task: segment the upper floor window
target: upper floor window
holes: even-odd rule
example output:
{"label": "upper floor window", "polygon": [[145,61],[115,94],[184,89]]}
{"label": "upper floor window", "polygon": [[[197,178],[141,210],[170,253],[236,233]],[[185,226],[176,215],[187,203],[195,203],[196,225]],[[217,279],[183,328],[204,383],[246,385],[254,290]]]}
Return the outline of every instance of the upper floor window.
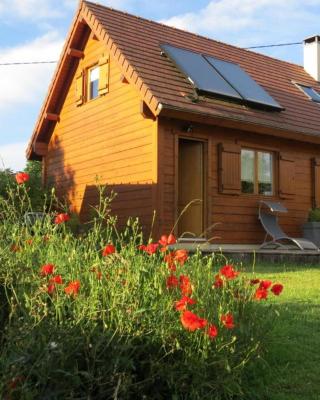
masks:
{"label": "upper floor window", "polygon": [[247,149],[241,149],[241,189],[242,193],[258,194],[263,195],[270,196],[274,194],[274,166],[273,153]]}
{"label": "upper floor window", "polygon": [[88,100],[91,100],[96,98],[99,97],[99,80],[100,70],[99,66],[91,67],[88,71]]}
{"label": "upper floor window", "polygon": [[320,95],[316,90],[309,86],[304,85],[297,83],[294,84],[301,90],[301,91],[305,93],[306,96],[310,99],[315,102],[320,103]]}

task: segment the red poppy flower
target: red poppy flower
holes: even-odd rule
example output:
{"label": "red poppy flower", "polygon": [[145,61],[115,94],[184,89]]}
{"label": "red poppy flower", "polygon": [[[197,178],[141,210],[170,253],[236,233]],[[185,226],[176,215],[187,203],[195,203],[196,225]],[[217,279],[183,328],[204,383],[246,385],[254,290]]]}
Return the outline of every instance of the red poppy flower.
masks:
{"label": "red poppy flower", "polygon": [[184,265],[188,258],[188,251],[183,249],[179,249],[181,250],[177,250],[174,255],[174,260],[178,262],[180,265]]}
{"label": "red poppy flower", "polygon": [[192,305],[197,303],[196,302],[196,301],[186,296],[183,296],[181,299],[175,302],[175,308],[177,311],[181,311],[185,310],[188,304]]}
{"label": "red poppy flower", "polygon": [[48,281],[55,284],[63,284],[63,281],[61,275],[57,275],[53,277]]}
{"label": "red poppy flower", "polygon": [[147,245],[144,245],[140,246],[140,249],[144,251],[150,255],[155,254],[159,246],[159,244],[157,243],[151,243]]}
{"label": "red poppy flower", "polygon": [[221,315],[221,321],[225,328],[229,329],[233,329],[235,327],[234,322],[233,315],[230,313],[226,313],[228,314]]}
{"label": "red poppy flower", "polygon": [[30,175],[28,173],[20,172],[15,175],[16,182],[20,185],[23,184],[28,181],[29,181],[30,177]]}
{"label": "red poppy flower", "polygon": [[11,390],[16,389],[17,386],[25,381],[25,377],[23,376],[17,376],[13,378],[12,378],[8,385],[8,389]]}
{"label": "red poppy flower", "polygon": [[10,248],[11,252],[17,252],[21,251],[21,250],[20,246],[16,245],[17,244],[12,244]]}
{"label": "red poppy flower", "polygon": [[218,328],[214,325],[212,324],[208,326],[208,328],[207,332],[206,332],[210,339],[213,339],[217,337],[218,333]]}
{"label": "red poppy flower", "polygon": [[176,239],[174,235],[173,234],[169,234],[169,236],[165,235],[162,235],[158,243],[162,246],[163,246],[161,250],[162,252],[167,251],[167,246],[170,245],[174,244],[176,243]]}
{"label": "red poppy flower", "polygon": [[102,254],[102,256],[106,257],[107,256],[112,254],[115,253],[116,250],[114,245],[110,244],[109,244],[103,249]]}
{"label": "red poppy flower", "polygon": [[268,296],[268,290],[262,287],[260,287],[256,290],[254,298],[257,300],[259,300],[266,299]]}
{"label": "red poppy flower", "polygon": [[281,284],[274,284],[271,289],[271,291],[275,294],[273,295],[277,295],[277,296],[281,294],[279,293],[281,293],[283,289],[283,285]]}
{"label": "red poppy flower", "polygon": [[54,270],[55,268],[53,264],[46,264],[41,267],[41,271],[40,272],[42,276],[45,276],[50,275],[54,273]]}
{"label": "red poppy flower", "polygon": [[26,241],[26,245],[27,244],[31,246],[33,243],[33,239],[29,238],[31,239],[27,239]]}
{"label": "red poppy flower", "polygon": [[239,274],[239,272],[235,270],[234,269],[232,265],[224,265],[220,270],[220,274],[224,276],[226,278],[230,280],[236,278]]}
{"label": "red poppy flower", "polygon": [[173,252],[168,253],[170,254],[165,255],[164,260],[167,264],[170,271],[174,272],[176,271],[176,267],[175,263],[174,258],[175,253]]}
{"label": "red poppy flower", "polygon": [[223,280],[219,274],[215,275],[215,282],[213,283],[213,287],[216,288],[221,288],[223,285]]}
{"label": "red poppy flower", "polygon": [[64,213],[62,213],[58,214],[55,218],[54,223],[58,225],[59,224],[61,224],[70,220],[70,216],[68,214]]}
{"label": "red poppy flower", "polygon": [[101,280],[102,278],[102,272],[101,271],[97,271],[96,274],[98,280]]}
{"label": "red poppy flower", "polygon": [[173,234],[169,234],[169,236],[165,235],[162,235],[158,243],[162,246],[164,246],[171,245],[176,243],[176,239],[174,235]]}
{"label": "red poppy flower", "polygon": [[53,294],[55,291],[55,284],[53,283],[49,283],[47,289],[48,294]]}
{"label": "red poppy flower", "polygon": [[180,283],[180,289],[183,295],[190,295],[192,292],[192,288],[189,276],[181,275],[179,279]]}
{"label": "red poppy flower", "polygon": [[260,283],[260,279],[251,279],[250,282],[251,285],[255,285],[259,283]]}
{"label": "red poppy flower", "polygon": [[195,330],[204,328],[207,324],[207,320],[201,318],[195,314],[187,310],[181,314],[181,322],[184,328],[190,331],[195,331]]}
{"label": "red poppy flower", "polygon": [[267,289],[272,285],[272,281],[266,280],[262,280],[260,283],[259,288]]}
{"label": "red poppy flower", "polygon": [[80,288],[80,282],[81,281],[78,280],[70,282],[68,286],[64,288],[65,293],[69,295],[74,295],[75,297],[78,293]]}
{"label": "red poppy flower", "polygon": [[169,290],[169,288],[173,288],[177,287],[179,283],[178,279],[175,275],[171,275],[167,278],[166,282],[166,286]]}

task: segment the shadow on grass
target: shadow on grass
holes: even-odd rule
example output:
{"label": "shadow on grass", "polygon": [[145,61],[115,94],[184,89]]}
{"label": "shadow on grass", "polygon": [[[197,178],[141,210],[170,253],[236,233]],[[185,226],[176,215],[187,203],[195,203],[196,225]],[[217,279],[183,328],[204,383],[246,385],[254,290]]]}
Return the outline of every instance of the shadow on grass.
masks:
{"label": "shadow on grass", "polygon": [[275,306],[276,311],[279,313],[279,318],[272,332],[264,359],[260,361],[260,367],[249,371],[248,380],[251,386],[255,389],[250,391],[250,395],[249,399],[288,400],[319,400],[320,396],[320,383],[319,376],[320,354],[319,350],[320,346],[320,304],[312,304],[305,302],[298,303],[287,302]]}
{"label": "shadow on grass", "polygon": [[[87,327],[77,325],[53,326],[43,321],[31,329],[26,326],[11,334],[10,343],[2,349],[2,356],[0,362],[0,370],[1,374],[0,385],[3,399],[17,400],[26,399],[66,400],[71,399],[83,400],[128,399],[142,398],[151,399],[163,399],[171,397],[167,383],[158,372],[157,360],[164,358],[163,350],[157,341],[145,341],[138,337],[119,336],[115,331],[103,329],[102,324],[98,322]],[[161,396],[152,396],[155,386]]]}

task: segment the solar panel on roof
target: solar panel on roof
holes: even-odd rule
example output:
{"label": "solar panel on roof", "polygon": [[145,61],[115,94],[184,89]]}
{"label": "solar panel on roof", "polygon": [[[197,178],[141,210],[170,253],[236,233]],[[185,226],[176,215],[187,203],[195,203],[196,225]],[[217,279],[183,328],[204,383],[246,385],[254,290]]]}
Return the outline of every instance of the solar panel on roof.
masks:
{"label": "solar panel on roof", "polygon": [[260,106],[279,111],[283,110],[283,107],[275,100],[259,85],[237,64],[225,61],[209,56],[172,46],[168,44],[161,44],[161,47],[164,52],[188,78],[194,84],[195,88],[200,91],[230,98],[247,103],[250,105]]}
{"label": "solar panel on roof", "polygon": [[206,61],[201,54],[178,48],[172,46],[167,44],[162,44],[161,47],[166,54],[176,65],[192,82],[198,90],[208,92],[241,100],[243,99],[238,92]]}
{"label": "solar panel on roof", "polygon": [[243,98],[249,102],[281,110],[283,109],[277,101],[276,101],[237,64],[228,62],[209,56],[204,56],[208,61],[225,79],[233,87],[238,91]]}
{"label": "solar panel on roof", "polygon": [[307,96],[308,97],[315,102],[316,102],[320,103],[320,94],[317,92],[311,87],[299,84],[296,84]]}

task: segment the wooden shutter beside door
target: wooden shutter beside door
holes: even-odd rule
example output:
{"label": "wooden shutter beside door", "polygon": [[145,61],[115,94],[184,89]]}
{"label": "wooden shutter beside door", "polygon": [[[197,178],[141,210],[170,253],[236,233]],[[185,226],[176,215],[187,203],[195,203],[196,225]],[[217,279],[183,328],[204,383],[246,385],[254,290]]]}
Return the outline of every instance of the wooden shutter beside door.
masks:
{"label": "wooden shutter beside door", "polygon": [[241,146],[234,144],[226,144],[222,143],[218,145],[219,159],[219,192],[225,194],[239,195],[241,191]]}
{"label": "wooden shutter beside door", "polygon": [[102,57],[99,61],[100,72],[99,73],[99,95],[103,95],[109,92],[109,58],[107,57]]}
{"label": "wooden shutter beside door", "polygon": [[295,162],[292,157],[285,154],[280,154],[279,159],[279,194],[280,198],[288,199],[292,198],[295,194]]}
{"label": "wooden shutter beside door", "polygon": [[312,159],[312,163],[313,187],[313,207],[316,208],[320,207],[320,158],[314,158]]}
{"label": "wooden shutter beside door", "polygon": [[84,92],[83,83],[83,72],[80,73],[80,74],[76,76],[76,103],[78,106],[82,104],[83,104],[84,99],[84,95],[83,90]]}

